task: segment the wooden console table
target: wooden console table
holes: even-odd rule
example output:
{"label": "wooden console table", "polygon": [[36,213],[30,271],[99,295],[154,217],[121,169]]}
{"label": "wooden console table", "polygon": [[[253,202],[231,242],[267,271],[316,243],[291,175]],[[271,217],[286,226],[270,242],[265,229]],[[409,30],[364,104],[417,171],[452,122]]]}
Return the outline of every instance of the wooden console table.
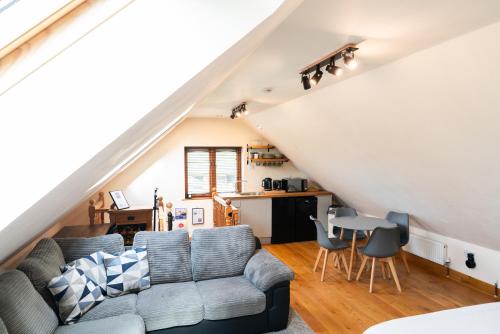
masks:
{"label": "wooden console table", "polygon": [[150,207],[131,207],[131,208],[119,210],[109,210],[108,212],[110,219],[110,225],[112,225],[111,233],[118,233],[122,235],[124,239],[125,245],[132,245],[135,234],[140,231],[152,231],[152,217],[153,209]]}

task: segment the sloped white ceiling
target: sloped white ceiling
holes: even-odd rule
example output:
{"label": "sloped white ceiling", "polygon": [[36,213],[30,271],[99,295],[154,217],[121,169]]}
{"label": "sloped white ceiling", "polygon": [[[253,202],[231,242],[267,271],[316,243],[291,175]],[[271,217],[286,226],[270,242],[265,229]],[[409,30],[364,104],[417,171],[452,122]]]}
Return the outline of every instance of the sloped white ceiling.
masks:
{"label": "sloped white ceiling", "polygon": [[500,22],[486,27],[333,85],[321,87],[310,94],[261,112],[249,115],[247,121],[284,152],[299,168],[362,212],[383,217],[389,210],[409,212],[419,226],[430,231],[500,251],[500,154],[500,95],[497,90],[500,85],[500,45],[495,42],[500,34]]}
{"label": "sloped white ceiling", "polygon": [[94,191],[128,162],[143,152],[163,134],[184,118],[194,104],[215,88],[245,56],[299,4],[301,0],[236,2],[227,0],[209,1],[137,1],[24,80],[0,96],[0,139],[4,158],[0,168],[1,197],[3,216],[0,225],[0,261],[51,225],[55,220]]}

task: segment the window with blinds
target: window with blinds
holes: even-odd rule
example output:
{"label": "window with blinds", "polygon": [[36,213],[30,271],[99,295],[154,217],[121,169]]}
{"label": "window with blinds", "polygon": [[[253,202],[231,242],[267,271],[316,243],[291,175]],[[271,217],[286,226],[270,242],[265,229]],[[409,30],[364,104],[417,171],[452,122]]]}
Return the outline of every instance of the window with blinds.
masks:
{"label": "window with blinds", "polygon": [[241,147],[185,147],[185,192],[186,198],[205,197],[211,196],[212,189],[216,189],[217,192],[235,192],[240,191],[241,183],[235,182],[241,179]]}

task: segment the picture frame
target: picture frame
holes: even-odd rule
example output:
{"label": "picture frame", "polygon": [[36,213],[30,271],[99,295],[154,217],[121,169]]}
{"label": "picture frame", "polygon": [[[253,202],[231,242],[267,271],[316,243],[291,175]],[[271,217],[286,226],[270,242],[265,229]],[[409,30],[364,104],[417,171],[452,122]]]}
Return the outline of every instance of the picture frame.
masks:
{"label": "picture frame", "polygon": [[199,225],[204,224],[204,208],[192,208],[192,224],[195,225]]}
{"label": "picture frame", "polygon": [[187,208],[175,208],[175,220],[187,220]]}
{"label": "picture frame", "polygon": [[117,209],[120,210],[130,208],[130,206],[123,193],[121,190],[115,190],[113,191],[109,191],[109,193]]}

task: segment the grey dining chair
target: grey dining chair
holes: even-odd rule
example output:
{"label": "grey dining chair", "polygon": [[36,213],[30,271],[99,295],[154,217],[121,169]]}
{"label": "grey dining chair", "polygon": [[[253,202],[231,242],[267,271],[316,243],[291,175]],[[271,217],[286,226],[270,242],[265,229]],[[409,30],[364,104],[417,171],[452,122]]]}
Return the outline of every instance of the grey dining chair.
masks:
{"label": "grey dining chair", "polygon": [[409,215],[406,213],[400,213],[391,211],[386,214],[386,220],[387,220],[398,225],[400,229],[400,236],[399,240],[400,250],[400,254],[406,269],[409,274],[410,271],[409,266],[407,260],[406,253],[401,248],[409,243]]}
{"label": "grey dining chair", "polygon": [[372,259],[371,268],[371,274],[370,279],[369,292],[372,293],[373,289],[373,281],[376,261],[382,262],[382,272],[385,279],[385,264],[388,264],[389,267],[399,292],[402,291],[394,264],[393,258],[400,251],[400,231],[399,227],[389,228],[381,228],[379,227],[374,230],[366,246],[359,249],[363,255],[363,259],[357,275],[356,280],[359,280],[368,260]]}
{"label": "grey dining chair", "polygon": [[[343,240],[352,241],[353,230],[349,229],[344,229],[342,234],[342,228],[335,226],[334,225],[332,233],[339,239],[341,235]],[[340,207],[335,209],[335,217],[353,217],[357,216],[357,212],[354,208],[344,207]],[[364,231],[357,231],[356,236],[356,240],[362,240],[366,239],[366,235],[365,235]]]}
{"label": "grey dining chair", "polygon": [[344,252],[345,249],[349,248],[348,243],[342,240],[335,238],[328,238],[328,235],[321,222],[311,215],[310,218],[316,225],[317,237],[317,241],[320,247],[317,256],[313,269],[314,273],[316,271],[322,255],[324,255],[323,266],[321,276],[321,281],[323,282],[329,254],[332,253],[334,254],[333,261],[338,261],[338,267],[340,271],[341,269],[340,259],[344,267],[347,274],[348,268],[347,263]]}

